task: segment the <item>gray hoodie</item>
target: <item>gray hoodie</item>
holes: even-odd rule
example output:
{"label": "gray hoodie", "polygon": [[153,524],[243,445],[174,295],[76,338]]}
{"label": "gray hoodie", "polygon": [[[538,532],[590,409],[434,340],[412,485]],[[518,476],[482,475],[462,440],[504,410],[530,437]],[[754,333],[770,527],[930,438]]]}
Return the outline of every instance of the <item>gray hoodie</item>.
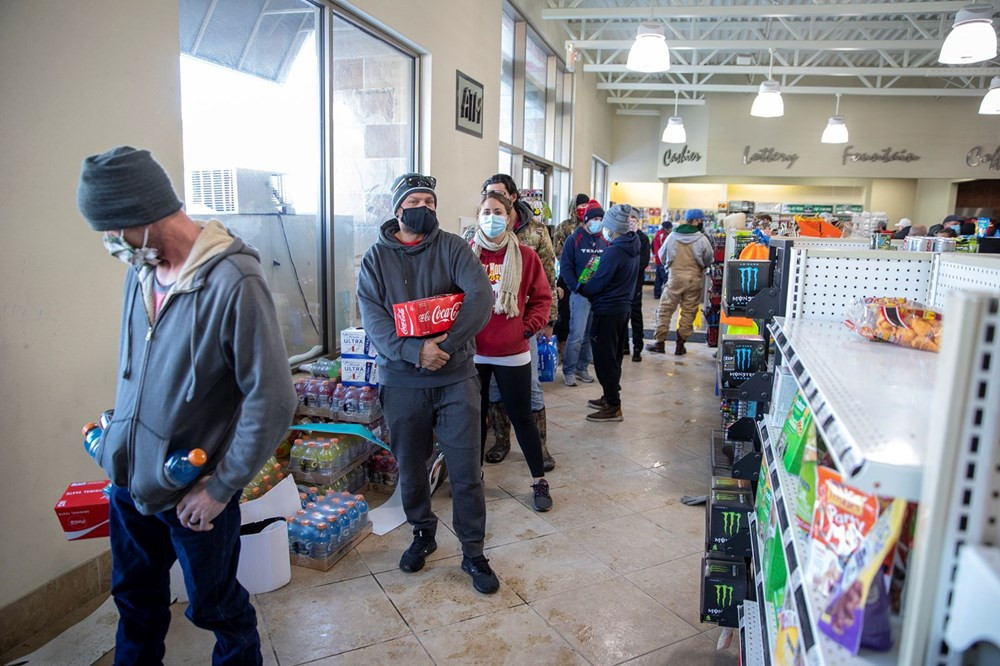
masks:
{"label": "gray hoodie", "polygon": [[[382,225],[378,239],[362,258],[357,291],[364,328],[378,353],[379,379],[386,386],[410,388],[429,388],[445,386],[476,376],[474,361],[476,335],[489,321],[494,300],[491,284],[479,260],[460,236],[442,231],[436,226],[415,246],[404,245],[395,236],[400,224],[393,218]],[[436,372],[418,366],[424,338],[400,337],[396,334],[392,305],[442,294],[461,293],[466,294],[462,306],[440,349],[451,355],[449,361]]]}
{"label": "gray hoodie", "polygon": [[262,273],[257,252],[232,236],[215,220],[202,230],[176,282],[152,323],[148,308],[152,270],[129,270],[125,283],[120,343],[119,370],[114,416],[104,433],[98,461],[115,485],[128,487],[138,509],[147,516],[175,506],[189,489],[171,489],[163,475],[163,462],[170,452],[181,449],[203,448],[208,457],[203,473],[212,475],[205,490],[217,501],[227,502],[256,475],[290,425],[297,402],[284,346],[271,295]]}

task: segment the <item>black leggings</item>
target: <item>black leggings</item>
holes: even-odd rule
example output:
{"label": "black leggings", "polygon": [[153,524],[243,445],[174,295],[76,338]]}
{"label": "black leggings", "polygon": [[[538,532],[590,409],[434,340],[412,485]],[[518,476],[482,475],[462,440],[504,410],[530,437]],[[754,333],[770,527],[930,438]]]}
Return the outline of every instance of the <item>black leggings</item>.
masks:
{"label": "black leggings", "polygon": [[502,401],[532,476],[538,478],[544,477],[543,460],[540,435],[531,410],[531,363],[520,366],[505,366],[477,363],[476,367],[478,371],[481,385],[481,453],[485,455],[486,429],[486,420],[489,404],[489,388],[491,376],[496,378]]}

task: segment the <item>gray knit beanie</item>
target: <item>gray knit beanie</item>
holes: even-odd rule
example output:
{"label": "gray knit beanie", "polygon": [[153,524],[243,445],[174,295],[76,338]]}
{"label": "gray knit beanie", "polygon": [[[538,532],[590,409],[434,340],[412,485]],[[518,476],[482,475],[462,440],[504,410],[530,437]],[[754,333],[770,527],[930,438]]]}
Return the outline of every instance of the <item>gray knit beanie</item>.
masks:
{"label": "gray knit beanie", "polygon": [[615,233],[624,234],[629,232],[629,219],[635,210],[628,204],[617,204],[610,207],[606,212],[603,219],[603,226],[610,231]]}
{"label": "gray knit beanie", "polygon": [[391,187],[392,199],[392,212],[394,216],[403,202],[412,193],[429,193],[434,196],[435,206],[438,202],[434,188],[436,187],[436,179],[430,176],[425,176],[418,173],[407,173],[399,176],[395,179]]}
{"label": "gray knit beanie", "polygon": [[163,167],[153,158],[148,150],[140,150],[127,146],[119,146],[106,152],[88,157],[83,161],[77,196],[78,209],[95,231],[108,231],[146,225],[157,221],[178,211],[182,206]]}

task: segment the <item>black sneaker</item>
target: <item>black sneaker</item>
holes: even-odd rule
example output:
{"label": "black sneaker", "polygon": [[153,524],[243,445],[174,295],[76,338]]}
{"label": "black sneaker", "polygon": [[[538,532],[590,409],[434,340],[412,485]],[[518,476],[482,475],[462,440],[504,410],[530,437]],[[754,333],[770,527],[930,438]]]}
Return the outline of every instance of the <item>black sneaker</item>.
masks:
{"label": "black sneaker", "polygon": [[603,396],[598,399],[593,399],[588,401],[588,406],[594,409],[602,409],[607,406],[607,404]]}
{"label": "black sneaker", "polygon": [[642,358],[641,357],[641,347],[636,347],[633,353],[632,358],[632,362],[641,362]]}
{"label": "black sneaker", "polygon": [[532,485],[533,493],[533,505],[535,510],[539,512],[548,512],[552,507],[553,503],[549,491],[549,485],[545,479],[540,479],[537,483]]}
{"label": "black sneaker", "polygon": [[414,534],[414,539],[409,548],[402,554],[399,565],[399,569],[408,573],[413,573],[419,571],[424,567],[427,556],[434,552],[438,548],[433,535],[425,531],[419,531]]}
{"label": "black sneaker", "polygon": [[499,581],[497,577],[490,567],[488,559],[483,556],[472,558],[465,556],[461,565],[461,569],[470,575],[473,581],[473,587],[479,592],[485,594],[494,594],[499,588]]}

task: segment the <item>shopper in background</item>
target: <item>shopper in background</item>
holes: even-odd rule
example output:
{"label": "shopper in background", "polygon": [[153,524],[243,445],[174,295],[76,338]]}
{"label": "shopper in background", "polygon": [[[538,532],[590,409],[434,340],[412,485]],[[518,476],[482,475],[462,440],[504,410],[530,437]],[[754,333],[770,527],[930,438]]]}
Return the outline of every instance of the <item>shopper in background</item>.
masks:
{"label": "shopper in background", "polygon": [[[130,265],[125,281],[125,305],[122,317],[118,381],[113,418],[103,433],[99,461],[113,483],[110,499],[109,523],[112,558],[111,591],[119,611],[115,659],[118,664],[162,664],[170,618],[169,569],[179,559],[190,599],[186,615],[197,627],[215,632],[214,664],[261,664],[262,658],[255,614],[247,592],[236,579],[240,548],[240,493],[262,467],[291,423],[297,403],[274,305],[260,263],[259,254],[214,220],[203,225],[188,218],[164,170],[147,151],[122,146],[84,159],[77,195],[79,209],[94,230],[104,232],[104,243],[110,254]],[[198,448],[209,456],[199,479],[182,489],[164,482],[162,461],[169,452]]]}
{"label": "shopper in background", "polygon": [[938,231],[935,235],[936,237],[949,238],[956,238],[958,235],[954,227],[944,227]]}
{"label": "shopper in background", "polygon": [[471,244],[473,251],[478,257],[492,286],[494,299],[491,316],[485,328],[477,334],[475,362],[481,385],[481,451],[485,452],[486,432],[486,411],[490,402],[491,380],[495,380],[506,412],[512,424],[532,477],[533,505],[536,511],[548,511],[552,505],[543,465],[542,445],[538,428],[531,409],[531,359],[528,343],[548,321],[551,303],[551,292],[540,260],[533,250],[520,244],[513,230],[513,207],[509,199],[499,192],[487,191],[481,200],[478,212],[478,226]]}
{"label": "shopper in background", "polygon": [[627,344],[627,327],[640,261],[639,256],[640,242],[635,231],[630,230],[630,219],[636,212],[627,204],[611,206],[602,219],[602,236],[609,244],[602,254],[598,267],[591,278],[577,288],[579,295],[589,299],[592,307],[592,319],[590,342],[593,350],[595,370],[603,391],[602,398],[588,401],[588,405],[598,410],[586,416],[589,422],[619,422],[623,420],[620,395],[621,366],[623,357],[620,352],[623,344]]}
{"label": "shopper in background", "polygon": [[659,257],[659,251],[667,239],[673,228],[673,223],[668,220],[663,220],[652,241],[651,245],[655,271],[653,295],[658,300],[662,294],[662,288],[667,283],[668,275],[666,268],[662,263]]}
{"label": "shopper in background", "polygon": [[925,225],[921,225],[911,225],[909,234],[908,235],[913,237],[928,236],[928,229]]}
{"label": "shopper in background", "polygon": [[583,221],[583,216],[590,199],[586,194],[581,193],[577,195],[570,207],[570,216],[561,222],[557,227],[554,235],[553,246],[556,257],[561,257],[562,248],[566,240]]}
{"label": "shopper in background", "polygon": [[904,239],[912,232],[912,221],[908,218],[901,218],[897,224],[895,230],[892,235],[892,239]]}
{"label": "shopper in background", "polygon": [[929,230],[928,234],[931,236],[936,236],[939,231],[944,228],[954,228],[956,234],[959,232],[961,225],[964,221],[963,217],[956,215],[950,215],[945,217],[941,224],[932,225]]}
{"label": "shopper in background", "polygon": [[670,273],[666,291],[661,299],[656,312],[657,324],[654,343],[647,345],[647,350],[656,353],[665,353],[665,345],[672,317],[679,305],[681,309],[674,355],[686,354],[685,342],[693,332],[693,324],[702,296],[705,269],[710,266],[714,258],[714,245],[701,230],[705,213],[698,209],[689,209],[685,216],[686,224],[679,226],[670,236],[660,251],[661,260]]}
{"label": "shopper in background", "polygon": [[[378,353],[380,400],[392,435],[390,449],[397,461],[403,508],[415,534],[412,544],[401,556],[399,569],[410,573],[422,570],[427,556],[436,550],[437,518],[431,509],[431,493],[426,466],[436,436],[445,456],[452,490],[453,525],[465,555],[460,568],[471,576],[476,591],[493,594],[500,585],[483,553],[486,513],[482,481],[480,439],[480,384],[474,361],[475,347],[474,336],[485,326],[490,316],[493,290],[478,261],[459,236],[440,230],[436,214],[435,178],[410,172],[396,178],[391,190],[394,217],[382,225],[378,239],[362,258],[357,291],[363,326]],[[449,331],[429,338],[399,337],[396,332],[392,305],[437,295],[464,292],[464,302]]]}
{"label": "shopper in background", "polygon": [[598,265],[602,254],[608,244],[601,232],[604,211],[596,201],[591,200],[584,214],[584,223],[569,237],[564,245],[560,260],[560,273],[570,289],[570,320],[568,337],[563,356],[563,379],[566,386],[576,386],[576,379],[591,384],[594,380],[587,370],[593,356],[590,341],[591,319],[591,305],[589,300],[578,293],[581,277],[589,267],[591,271]]}
{"label": "shopper in background", "polygon": [[[535,251],[541,261],[551,291],[551,301],[549,318],[540,333],[546,337],[551,337],[558,316],[555,279],[555,256],[547,226],[533,218],[531,209],[519,197],[519,191],[512,178],[505,174],[496,174],[484,181],[482,194],[491,191],[500,192],[513,203],[513,231],[518,237],[519,243]],[[510,450],[510,420],[504,408],[496,381],[490,383],[490,399],[489,418],[494,433],[495,441],[486,457],[491,462],[501,462]],[[541,435],[545,470],[550,472],[555,466],[555,462],[547,449],[547,420],[545,410],[544,397],[539,379],[537,338],[533,337],[528,341],[531,358],[531,395],[532,411]]]}
{"label": "shopper in background", "polygon": [[[644,340],[644,328],[642,308],[642,296],[645,283],[645,272],[650,262],[650,240],[646,233],[640,227],[637,210],[630,208],[631,212],[629,219],[629,231],[635,233],[640,245],[637,257],[638,269],[635,292],[631,303],[630,316],[631,336],[633,345],[632,362],[641,362],[641,356]],[[628,337],[624,336],[622,342],[622,356],[628,355]]]}
{"label": "shopper in background", "polygon": [[[552,333],[557,337],[558,354],[562,357],[568,335],[570,314],[569,301],[570,290],[561,274],[558,274],[556,284],[557,309],[558,317]],[[565,241],[583,221],[583,215],[590,200],[587,194],[578,194],[570,208],[570,217],[563,221],[555,230],[553,242],[555,257],[560,258]]]}

